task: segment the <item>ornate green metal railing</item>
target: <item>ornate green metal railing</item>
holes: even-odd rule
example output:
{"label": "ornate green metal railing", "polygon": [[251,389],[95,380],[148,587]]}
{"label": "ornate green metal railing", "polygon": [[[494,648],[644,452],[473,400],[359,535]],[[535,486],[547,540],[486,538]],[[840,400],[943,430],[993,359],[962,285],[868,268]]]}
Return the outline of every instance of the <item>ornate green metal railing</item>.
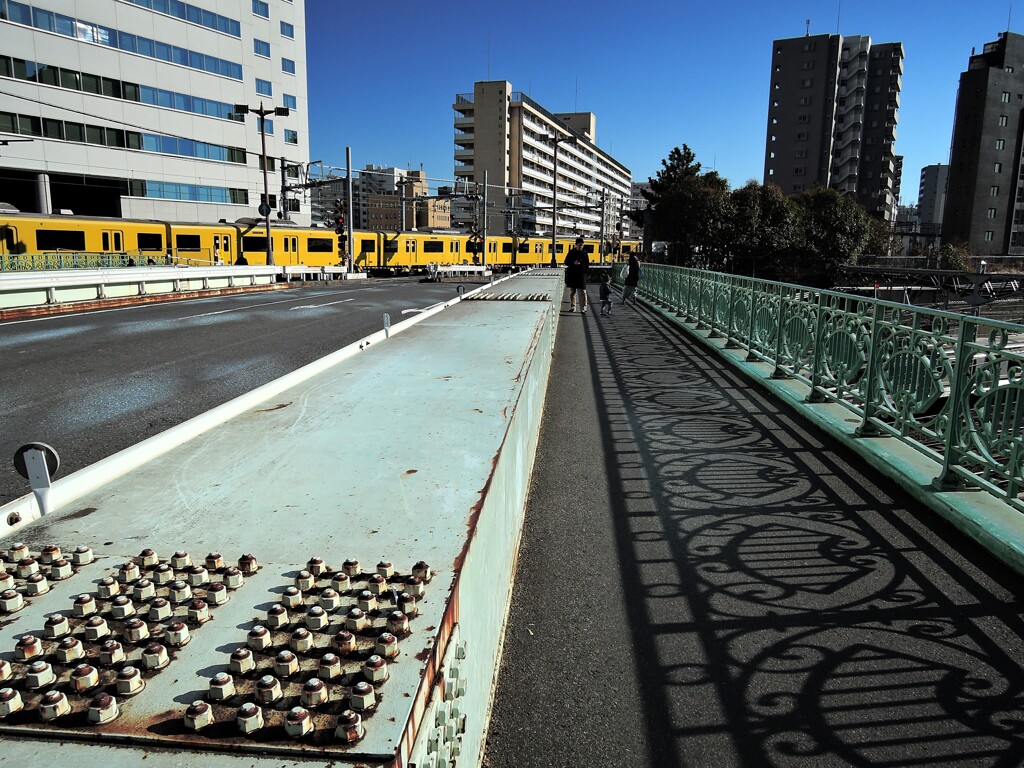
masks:
{"label": "ornate green metal railing", "polygon": [[645,263],[638,293],[714,338],[725,339],[726,348],[746,350],[748,361],[771,364],[773,378],[796,378],[808,386],[807,402],[832,402],[846,408],[859,419],[858,436],[890,436],[904,442],[936,462],[936,488],[981,488],[1024,512],[1024,360],[1024,326],[829,291],[738,276]]}
{"label": "ornate green metal railing", "polygon": [[29,271],[70,269],[88,269],[122,267],[128,266],[129,259],[134,259],[136,263],[146,264],[146,260],[141,255],[73,252],[52,252],[52,253],[0,255],[0,272]]}

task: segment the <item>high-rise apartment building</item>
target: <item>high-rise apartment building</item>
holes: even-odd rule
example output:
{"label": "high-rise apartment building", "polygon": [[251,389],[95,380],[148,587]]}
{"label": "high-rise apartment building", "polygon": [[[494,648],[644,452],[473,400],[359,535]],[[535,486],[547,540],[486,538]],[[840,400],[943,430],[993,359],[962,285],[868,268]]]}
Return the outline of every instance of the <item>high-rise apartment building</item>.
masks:
{"label": "high-rise apartment building", "polygon": [[975,255],[1024,255],[1024,189],[1018,181],[1024,170],[1021,160],[1022,111],[1024,107],[1024,36],[1011,32],[999,33],[998,40],[985,44],[982,53],[972,53],[967,70],[960,74],[943,219],[943,238],[945,242],[966,242]]}
{"label": "high-rise apartment building", "polygon": [[[551,235],[555,183],[554,172],[557,151],[558,235],[600,236],[603,228],[607,240],[613,240],[630,195],[631,171],[596,145],[596,118],[591,112],[554,114],[521,92],[514,92],[509,81],[476,81],[472,94],[458,94],[455,100],[455,177],[460,183],[458,191],[482,192],[486,172],[488,206],[475,208],[486,211],[488,233],[497,234],[515,230],[528,234]],[[453,206],[454,224],[474,226],[480,224],[466,218],[473,215],[473,207]]]}
{"label": "high-rise apartment building", "polygon": [[940,230],[943,219],[943,212],[945,205],[949,166],[944,164],[932,164],[921,169],[918,202],[920,225]]}
{"label": "high-rise apartment building", "polygon": [[311,209],[301,194],[281,191],[305,174],[309,159],[308,103],[306,82],[304,0],[39,0],[0,0],[0,140],[10,141],[0,156],[0,173],[5,177],[0,200],[27,212],[71,211],[76,214],[195,221],[255,217],[265,190],[259,116],[238,114],[234,106],[288,108],[290,114],[266,117],[269,204],[282,216],[308,225]]}
{"label": "high-rise apartment building", "polygon": [[817,184],[853,195],[871,213],[886,220],[894,219],[901,166],[894,151],[903,66],[902,43],[872,44],[869,36],[811,35],[773,41],[773,48],[764,172],[764,182],[778,185],[785,194],[798,194]]}

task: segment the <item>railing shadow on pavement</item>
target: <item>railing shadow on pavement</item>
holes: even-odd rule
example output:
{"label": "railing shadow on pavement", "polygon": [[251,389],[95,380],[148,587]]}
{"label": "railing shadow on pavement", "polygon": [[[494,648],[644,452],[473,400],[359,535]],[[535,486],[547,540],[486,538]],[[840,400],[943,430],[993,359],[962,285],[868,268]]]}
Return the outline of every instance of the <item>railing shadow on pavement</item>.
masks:
{"label": "railing shadow on pavement", "polygon": [[742,376],[674,329],[639,314],[586,328],[602,420],[605,466],[613,504],[613,522],[624,593],[635,597],[626,606],[642,693],[649,766],[1016,765],[1024,764],[1023,580],[829,439],[748,385]]}

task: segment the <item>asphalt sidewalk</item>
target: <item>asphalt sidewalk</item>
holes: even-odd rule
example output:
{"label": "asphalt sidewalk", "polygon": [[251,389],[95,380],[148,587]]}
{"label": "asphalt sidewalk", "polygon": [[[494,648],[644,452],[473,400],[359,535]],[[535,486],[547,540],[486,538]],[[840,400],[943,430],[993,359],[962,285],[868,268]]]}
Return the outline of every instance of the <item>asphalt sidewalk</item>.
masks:
{"label": "asphalt sidewalk", "polygon": [[599,317],[594,286],[588,314],[570,314],[564,301],[485,760],[491,768],[557,766],[792,766],[899,765],[1014,766],[1024,764],[1023,580],[778,402],[769,399],[689,337],[644,309],[615,305],[612,318]]}

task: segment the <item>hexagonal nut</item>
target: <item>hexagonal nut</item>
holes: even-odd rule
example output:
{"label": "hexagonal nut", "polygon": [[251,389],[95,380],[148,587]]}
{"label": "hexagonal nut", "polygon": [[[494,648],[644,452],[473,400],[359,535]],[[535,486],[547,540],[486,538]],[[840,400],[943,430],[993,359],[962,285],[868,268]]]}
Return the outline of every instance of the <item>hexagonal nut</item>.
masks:
{"label": "hexagonal nut", "polygon": [[297,672],[299,668],[299,664],[298,659],[294,653],[290,651],[281,651],[275,658],[273,664],[274,674],[280,677],[285,678],[289,677]]}
{"label": "hexagonal nut", "polygon": [[91,700],[87,714],[87,719],[90,724],[99,725],[111,722],[119,716],[119,709],[116,699],[108,694],[104,693],[100,693]]}
{"label": "hexagonal nut", "polygon": [[113,618],[121,620],[133,615],[136,611],[135,607],[130,598],[125,595],[120,595],[112,601],[110,610]]}
{"label": "hexagonal nut", "polygon": [[109,639],[100,646],[99,656],[99,660],[102,665],[109,666],[114,666],[124,661],[126,657],[121,643],[113,639]]}
{"label": "hexagonal nut", "polygon": [[328,702],[328,688],[321,678],[312,678],[305,683],[300,694],[300,701],[303,706],[313,709]]}
{"label": "hexagonal nut", "polygon": [[364,612],[369,612],[377,609],[377,599],[375,594],[368,590],[364,590],[359,593],[357,600],[357,607]]}
{"label": "hexagonal nut", "polygon": [[287,713],[285,721],[285,731],[288,736],[292,738],[300,738],[310,733],[313,729],[312,719],[308,711],[301,707],[294,707]]}
{"label": "hexagonal nut", "polygon": [[193,587],[200,587],[210,582],[209,573],[205,567],[198,565],[194,565],[187,570],[187,582]]}
{"label": "hexagonal nut", "polygon": [[140,643],[149,639],[150,635],[149,628],[145,621],[135,616],[124,623],[124,636],[126,641],[132,643]]}
{"label": "hexagonal nut", "polygon": [[13,613],[24,608],[25,604],[24,598],[22,594],[12,589],[0,592],[0,612],[5,613]]}
{"label": "hexagonal nut", "polygon": [[43,647],[38,638],[29,634],[21,636],[17,642],[15,648],[15,659],[21,661],[27,661],[42,655],[43,653]]}
{"label": "hexagonal nut", "polygon": [[394,576],[395,570],[393,565],[390,561],[382,560],[377,564],[376,573],[386,579],[389,579]]}
{"label": "hexagonal nut", "polygon": [[83,693],[97,686],[100,682],[98,669],[88,664],[79,664],[72,672],[70,680],[73,690],[78,693]]}
{"label": "hexagonal nut", "polygon": [[202,624],[210,620],[211,616],[209,607],[205,601],[201,600],[193,600],[188,609],[187,614],[188,621],[198,624]]}
{"label": "hexagonal nut", "polygon": [[61,614],[52,614],[48,616],[44,625],[44,633],[47,638],[54,639],[58,639],[70,633],[71,627],[67,617]]}
{"label": "hexagonal nut", "polygon": [[151,579],[141,579],[135,583],[132,596],[135,601],[144,602],[153,599],[156,595],[156,590],[155,585]]}
{"label": "hexagonal nut", "polygon": [[400,650],[400,646],[397,637],[393,634],[385,632],[378,637],[375,644],[375,653],[387,659],[392,659],[398,657]]}
{"label": "hexagonal nut", "polygon": [[142,659],[144,667],[148,670],[162,669],[169,664],[169,656],[166,647],[160,643],[154,642],[147,645],[144,650]]}
{"label": "hexagonal nut", "polygon": [[343,565],[343,571],[350,579],[358,577],[361,572],[359,560],[353,559],[346,559]]}
{"label": "hexagonal nut", "polygon": [[59,642],[54,652],[54,656],[59,663],[67,665],[73,662],[84,658],[86,654],[84,645],[75,637],[66,637]]}
{"label": "hexagonal nut", "polygon": [[404,586],[404,590],[410,594],[420,598],[425,592],[425,587],[423,581],[417,576],[412,575],[405,579]]}
{"label": "hexagonal nut", "polygon": [[296,575],[294,582],[294,586],[299,590],[303,592],[313,589],[315,585],[315,578],[309,571],[303,570]]}
{"label": "hexagonal nut", "polygon": [[305,621],[306,625],[310,630],[319,631],[328,625],[329,621],[329,617],[321,605],[314,605],[309,608],[306,614]]}
{"label": "hexagonal nut", "polygon": [[254,574],[257,572],[259,567],[258,562],[255,556],[251,554],[246,554],[239,557],[237,566],[243,575]]}
{"label": "hexagonal nut", "polygon": [[304,627],[300,627],[293,632],[289,639],[289,647],[297,653],[305,653],[311,650],[314,643],[314,639],[312,633]]}
{"label": "hexagonal nut", "polygon": [[205,568],[209,571],[215,571],[223,569],[225,566],[225,562],[220,552],[212,552],[207,554],[205,561]]}
{"label": "hexagonal nut", "polygon": [[88,617],[96,613],[98,609],[98,605],[92,595],[83,593],[77,596],[72,607],[72,612],[74,616],[82,618]]}
{"label": "hexagonal nut", "polygon": [[93,641],[97,641],[109,635],[110,631],[109,627],[105,619],[100,616],[94,616],[85,623],[85,636],[87,640]]}
{"label": "hexagonal nut", "polygon": [[51,564],[49,572],[49,579],[56,581],[60,581],[71,577],[74,573],[72,565],[65,559],[61,558],[56,560]]}
{"label": "hexagonal nut", "polygon": [[234,681],[231,675],[222,672],[215,675],[211,680],[208,695],[211,700],[218,701],[228,699],[235,695],[236,690],[234,685]]}
{"label": "hexagonal nut", "polygon": [[304,601],[303,593],[294,585],[288,587],[283,591],[281,599],[281,605],[288,609],[293,609],[302,605]]}
{"label": "hexagonal nut", "polygon": [[110,599],[121,593],[120,584],[111,577],[105,577],[98,582],[97,589],[97,595],[102,599]]}
{"label": "hexagonal nut", "polygon": [[229,662],[229,668],[232,673],[243,675],[255,669],[255,662],[252,652],[249,648],[239,648],[232,652]]}
{"label": "hexagonal nut", "polygon": [[26,579],[31,576],[39,573],[39,564],[33,557],[25,557],[17,561],[16,568],[16,573],[19,578]]}
{"label": "hexagonal nut", "polygon": [[94,554],[91,548],[84,545],[79,545],[71,554],[71,563],[78,566],[90,564],[94,559]]}
{"label": "hexagonal nut", "polygon": [[26,674],[26,687],[30,690],[37,690],[53,684],[58,680],[51,665],[44,661],[39,660],[32,663],[29,667]]}
{"label": "hexagonal nut", "polygon": [[173,608],[169,602],[163,598],[156,598],[150,603],[148,613],[148,620],[155,622],[161,622],[169,618],[173,615]]}
{"label": "hexagonal nut", "polygon": [[0,592],[14,589],[15,585],[14,577],[6,571],[0,570]]}
{"label": "hexagonal nut", "polygon": [[40,552],[39,560],[42,564],[47,565],[52,563],[61,558],[62,554],[59,546],[52,544],[43,546]]}
{"label": "hexagonal nut", "polygon": [[262,710],[259,706],[250,702],[245,702],[238,710],[236,716],[236,723],[240,732],[244,734],[250,734],[259,730],[264,727],[264,720]]}
{"label": "hexagonal nut", "polygon": [[23,543],[15,543],[9,548],[8,557],[10,561],[17,561],[29,556],[29,550],[27,545]]}
{"label": "hexagonal nut", "polygon": [[362,670],[363,674],[367,681],[374,683],[380,683],[385,681],[388,677],[388,671],[387,664],[384,658],[375,654],[370,656],[363,665]]}
{"label": "hexagonal nut", "polygon": [[68,714],[71,712],[71,705],[65,694],[59,691],[48,691],[42,698],[39,704],[39,710],[40,718],[45,722],[51,721]]}
{"label": "hexagonal nut", "polygon": [[348,630],[352,632],[359,632],[364,630],[370,625],[370,621],[366,616],[363,610],[356,608],[351,608],[346,616],[345,625]]}
{"label": "hexagonal nut", "polygon": [[169,599],[171,603],[180,604],[189,601],[193,598],[193,594],[191,586],[187,583],[179,580],[172,583],[169,590]]}
{"label": "hexagonal nut", "polygon": [[255,689],[255,697],[257,701],[262,704],[271,704],[283,697],[282,688],[279,680],[271,675],[265,675],[257,681]]}
{"label": "hexagonal nut", "polygon": [[191,638],[190,632],[188,626],[183,622],[177,621],[173,621],[167,625],[165,638],[165,642],[172,647],[182,647],[188,644]]}
{"label": "hexagonal nut", "polygon": [[391,633],[398,635],[408,633],[410,629],[408,616],[403,611],[392,611],[388,617],[388,627]]}
{"label": "hexagonal nut", "polygon": [[320,595],[318,602],[319,606],[326,611],[332,611],[338,608],[341,603],[341,596],[334,588],[326,588]]}
{"label": "hexagonal nut", "polygon": [[159,564],[159,557],[155,551],[147,547],[146,549],[142,550],[136,559],[142,568],[151,568]]}
{"label": "hexagonal nut", "polygon": [[323,559],[317,556],[313,556],[307,563],[306,570],[308,570],[312,575],[317,576],[321,575],[327,571],[327,567]]}
{"label": "hexagonal nut", "polygon": [[24,709],[24,703],[19,691],[8,687],[0,689],[0,720],[8,716]]}
{"label": "hexagonal nut", "polygon": [[226,603],[230,597],[227,587],[223,582],[216,582],[209,585],[207,589],[206,601],[212,605],[220,605]]}
{"label": "hexagonal nut", "polygon": [[9,662],[3,659],[0,659],[0,682],[8,682],[13,676],[13,667]]}
{"label": "hexagonal nut", "polygon": [[145,686],[144,680],[138,669],[132,666],[125,666],[118,673],[116,683],[116,688],[119,695],[128,696],[136,694],[142,691]]}
{"label": "hexagonal nut", "polygon": [[342,630],[336,634],[333,641],[334,645],[340,653],[349,654],[356,650],[356,641],[353,633],[346,630]]}
{"label": "hexagonal nut", "polygon": [[339,593],[347,591],[351,588],[351,578],[346,572],[338,572],[333,577],[331,581],[331,587]]}
{"label": "hexagonal nut", "polygon": [[230,567],[225,570],[222,576],[222,583],[229,589],[236,589],[242,586],[244,582],[244,576],[240,569],[234,567]]}
{"label": "hexagonal nut", "polygon": [[353,743],[361,739],[365,734],[361,721],[361,717],[358,713],[351,710],[346,710],[338,716],[335,734],[336,738],[345,743]]}
{"label": "hexagonal nut", "polygon": [[429,583],[433,575],[429,565],[426,562],[421,560],[414,565],[411,574],[419,578],[425,583]]}
{"label": "hexagonal nut", "polygon": [[135,562],[129,561],[120,566],[117,576],[118,581],[124,584],[132,582],[139,578],[141,574],[139,567]]}
{"label": "hexagonal nut", "polygon": [[184,717],[184,724],[187,729],[194,731],[198,731],[214,723],[214,718],[213,709],[204,701],[199,701],[194,701],[186,710]]}
{"label": "hexagonal nut", "polygon": [[41,573],[36,573],[26,578],[25,589],[25,594],[30,597],[44,594],[49,592],[50,588],[49,584],[45,576]]}
{"label": "hexagonal nut", "polygon": [[367,711],[373,709],[376,705],[376,695],[373,686],[363,680],[353,686],[349,699],[351,709],[358,711]]}
{"label": "hexagonal nut", "polygon": [[177,570],[181,570],[187,568],[193,564],[191,557],[186,551],[177,551],[171,556],[170,563],[171,567]]}
{"label": "hexagonal nut", "polygon": [[408,593],[400,594],[398,603],[399,609],[409,617],[413,618],[419,615],[419,609],[418,598]]}
{"label": "hexagonal nut", "polygon": [[265,626],[256,625],[247,634],[246,642],[249,647],[255,650],[262,650],[270,647],[272,640],[270,633]]}
{"label": "hexagonal nut", "polygon": [[267,613],[266,626],[270,628],[277,628],[285,626],[289,623],[289,615],[287,610],[284,605],[278,604],[271,607]]}
{"label": "hexagonal nut", "polygon": [[170,583],[176,580],[174,571],[168,563],[159,563],[153,570],[150,575],[151,580],[157,585],[161,585]]}
{"label": "hexagonal nut", "polygon": [[375,574],[369,578],[367,584],[367,589],[375,595],[381,595],[387,590],[388,586],[387,580],[379,574]]}
{"label": "hexagonal nut", "polygon": [[318,677],[325,680],[331,680],[337,678],[341,673],[342,666],[340,657],[332,653],[327,653],[320,659],[318,667]]}

